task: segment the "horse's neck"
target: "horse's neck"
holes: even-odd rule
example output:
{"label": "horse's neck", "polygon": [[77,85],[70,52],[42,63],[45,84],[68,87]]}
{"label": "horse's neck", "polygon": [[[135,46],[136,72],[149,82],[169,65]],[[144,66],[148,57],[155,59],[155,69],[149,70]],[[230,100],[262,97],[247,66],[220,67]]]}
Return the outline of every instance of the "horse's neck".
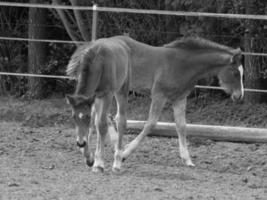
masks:
{"label": "horse's neck", "polygon": [[223,52],[217,51],[219,52],[213,51],[215,52],[209,52],[205,53],[195,54],[192,58],[190,62],[192,62],[192,66],[197,68],[198,74],[199,72],[201,76],[211,75],[217,75],[221,68],[229,64],[230,64],[232,56],[228,53],[227,52]]}

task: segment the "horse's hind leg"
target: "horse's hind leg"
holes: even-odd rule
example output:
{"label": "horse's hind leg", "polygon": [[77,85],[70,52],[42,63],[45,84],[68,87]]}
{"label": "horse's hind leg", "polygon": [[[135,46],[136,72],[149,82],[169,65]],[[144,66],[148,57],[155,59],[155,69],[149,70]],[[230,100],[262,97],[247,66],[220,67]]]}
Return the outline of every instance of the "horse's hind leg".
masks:
{"label": "horse's hind leg", "polygon": [[126,117],[127,96],[127,94],[128,90],[124,92],[116,94],[117,108],[116,122],[117,122],[118,137],[115,144],[115,151],[114,156],[113,171],[115,171],[116,172],[120,170],[122,161],[122,146],[123,134],[125,133],[126,129],[127,118]]}
{"label": "horse's hind leg", "polygon": [[174,116],[176,125],[176,129],[178,134],[179,139],[179,143],[180,155],[183,161],[185,161],[186,165],[191,166],[195,166],[191,160],[187,146],[186,137],[186,121],[185,116],[186,102],[186,98],[182,100],[180,100],[178,101],[173,104]]}
{"label": "horse's hind leg", "polygon": [[162,94],[158,93],[153,95],[152,96],[152,100],[150,108],[148,121],[146,123],[141,133],[131,142],[126,146],[126,148],[123,153],[123,159],[125,159],[132,153],[133,153],[144,138],[147,134],[148,135],[155,126],[157,122],[163,108],[167,100]]}
{"label": "horse's hind leg", "polygon": [[95,172],[103,172],[104,170],[104,159],[103,161],[104,154],[105,138],[108,128],[107,114],[109,111],[110,106],[112,101],[112,97],[114,97],[110,94],[100,99],[96,99],[95,103],[96,115],[95,123],[96,127],[97,135],[97,141],[95,155],[95,159],[92,171]]}

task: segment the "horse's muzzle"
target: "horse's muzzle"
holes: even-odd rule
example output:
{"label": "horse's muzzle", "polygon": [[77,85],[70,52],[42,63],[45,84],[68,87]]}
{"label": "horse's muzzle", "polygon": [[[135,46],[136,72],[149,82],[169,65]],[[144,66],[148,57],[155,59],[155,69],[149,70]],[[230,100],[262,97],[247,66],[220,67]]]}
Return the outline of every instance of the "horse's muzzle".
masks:
{"label": "horse's muzzle", "polygon": [[83,143],[79,143],[77,140],[77,146],[80,148],[84,148],[86,145],[86,141],[83,141]]}
{"label": "horse's muzzle", "polygon": [[234,92],[231,96],[232,100],[234,101],[238,101],[242,99],[243,97],[243,96],[242,92]]}
{"label": "horse's muzzle", "polygon": [[94,163],[94,159],[90,160],[91,159],[87,159],[86,162],[87,166],[92,167]]}

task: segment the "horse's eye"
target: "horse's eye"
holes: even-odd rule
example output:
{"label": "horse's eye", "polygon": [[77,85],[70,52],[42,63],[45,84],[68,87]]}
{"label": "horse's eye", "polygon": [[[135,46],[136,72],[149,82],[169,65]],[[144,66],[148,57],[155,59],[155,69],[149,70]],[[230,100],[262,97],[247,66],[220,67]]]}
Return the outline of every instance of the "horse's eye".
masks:
{"label": "horse's eye", "polygon": [[236,70],[233,70],[232,73],[235,77],[239,77],[240,76],[240,72]]}

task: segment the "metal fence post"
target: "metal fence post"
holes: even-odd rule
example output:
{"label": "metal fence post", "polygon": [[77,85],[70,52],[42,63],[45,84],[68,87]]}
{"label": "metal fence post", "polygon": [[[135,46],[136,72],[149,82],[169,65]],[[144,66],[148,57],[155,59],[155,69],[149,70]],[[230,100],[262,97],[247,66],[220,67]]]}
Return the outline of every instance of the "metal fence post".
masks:
{"label": "metal fence post", "polygon": [[93,7],[92,23],[92,32],[91,39],[92,41],[96,40],[97,28],[97,13],[98,15],[97,10],[97,4],[94,4]]}

